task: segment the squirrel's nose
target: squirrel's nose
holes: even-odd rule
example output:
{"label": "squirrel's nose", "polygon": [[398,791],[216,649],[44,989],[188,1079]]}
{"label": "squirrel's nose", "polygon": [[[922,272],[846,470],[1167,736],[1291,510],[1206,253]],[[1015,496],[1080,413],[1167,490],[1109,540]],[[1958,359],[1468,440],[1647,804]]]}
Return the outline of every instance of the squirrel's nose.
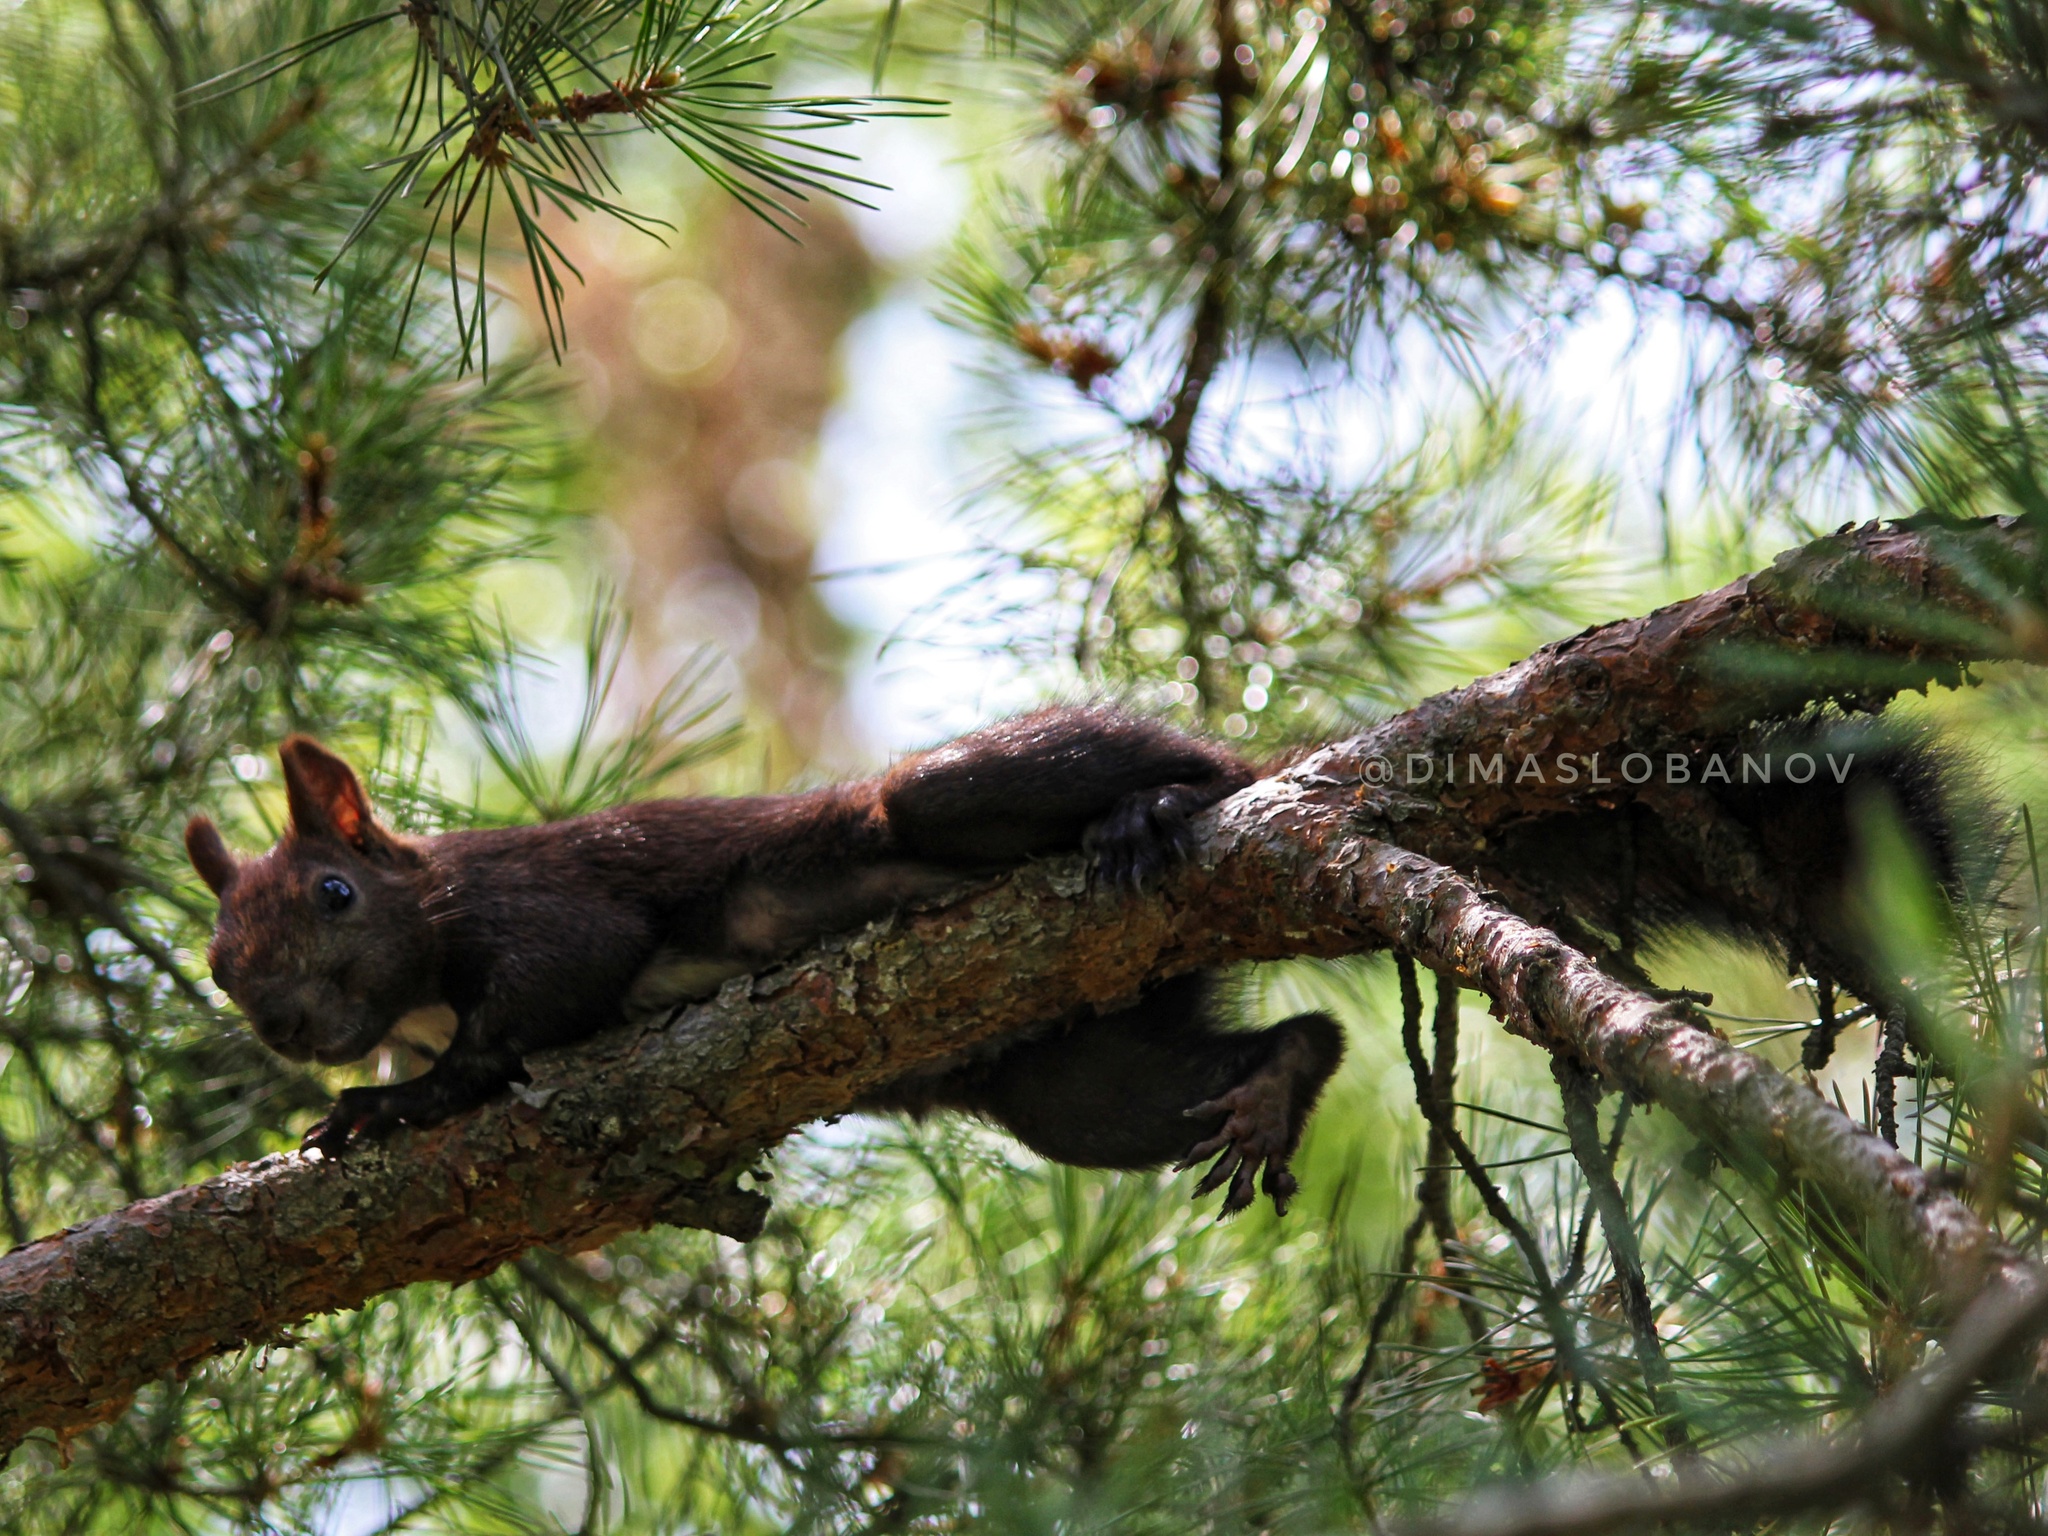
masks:
{"label": "squirrel's nose", "polygon": [[291,1060],[302,1062],[312,1059],[314,1052],[304,1041],[304,1024],[301,1022],[284,1031],[269,1027],[261,1032],[267,1044],[279,1054]]}
{"label": "squirrel's nose", "polygon": [[267,1046],[292,1060],[307,1060],[313,1054],[304,1041],[310,1019],[306,1010],[297,999],[287,996],[261,1000],[247,1011],[253,1028]]}

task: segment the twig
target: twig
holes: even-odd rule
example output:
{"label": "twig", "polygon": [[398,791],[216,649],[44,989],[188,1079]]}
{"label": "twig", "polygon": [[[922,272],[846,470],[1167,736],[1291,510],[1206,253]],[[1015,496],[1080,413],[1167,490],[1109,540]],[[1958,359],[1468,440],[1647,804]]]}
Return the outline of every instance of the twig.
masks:
{"label": "twig", "polygon": [[[1561,1360],[1570,1361],[1577,1354],[1575,1332],[1555,1290],[1540,1245],[1517,1216],[1455,1125],[1455,1120],[1435,1094],[1428,1067],[1419,1050],[1419,1024],[1422,1002],[1415,960],[1404,954],[1396,956],[1404,1013],[1404,1044],[1409,1044],[1409,1059],[1420,1105],[1431,1130],[1466,1175],[1491,1216],[1516,1245],[1530,1271],[1545,1318],[1557,1340]],[[1412,1031],[1407,1021],[1416,1021]]]}
{"label": "twig", "polygon": [[2016,73],[1997,70],[1980,49],[1967,43],[1956,47],[1921,7],[1904,5],[1895,0],[1839,0],[1843,7],[1864,20],[1878,39],[1906,49],[1921,68],[1962,88],[1992,121],[2019,128],[2042,147],[2048,147],[2048,103],[2038,82]]}
{"label": "twig", "polygon": [[1382,1338],[1406,1292],[1416,1260],[1421,1236],[1429,1225],[1428,1211],[1418,1209],[1405,1228],[1388,1285],[1369,1322],[1366,1346],[1359,1366],[1347,1381],[1341,1396],[1337,1414],[1338,1431],[1348,1444],[1352,1417],[1366,1385],[1371,1378]]}
{"label": "twig", "polygon": [[[478,1283],[479,1288],[495,1309],[512,1324],[526,1346],[529,1356],[541,1367],[570,1411],[578,1415],[585,1414],[592,1395],[584,1392],[556,1359],[524,1310],[515,1307],[495,1276],[485,1276]],[[615,1375],[600,1391],[623,1384]]]}
{"label": "twig", "polygon": [[1562,1371],[1593,1386],[1626,1446],[1630,1440],[1629,1431],[1602,1390],[1598,1369],[1580,1344],[1575,1323],[1556,1288],[1539,1243],[1512,1208],[1456,1126],[1454,1116],[1437,1096],[1419,1048],[1419,1022],[1422,1005],[1415,961],[1404,953],[1396,956],[1405,1019],[1416,1020],[1413,1032],[1404,1024],[1404,1041],[1413,1038],[1409,1060],[1425,1117],[1480,1198],[1489,1215],[1516,1246],[1529,1272],[1537,1308],[1551,1337],[1555,1358]]}
{"label": "twig", "polygon": [[[0,289],[50,291],[97,276],[87,289],[86,303],[99,306],[125,282],[142,256],[152,249],[173,245],[197,222],[223,222],[239,208],[231,206],[208,210],[205,205],[224,194],[230,185],[251,172],[284,134],[307,120],[323,102],[318,91],[306,91],[299,94],[225,162],[187,193],[160,198],[123,227],[31,266],[10,265],[0,269]],[[0,242],[0,257],[12,255],[5,242]]]}
{"label": "twig", "polygon": [[1416,1193],[1417,1211],[1405,1229],[1390,1285],[1373,1314],[1361,1363],[1345,1385],[1337,1415],[1340,1434],[1348,1440],[1352,1415],[1373,1373],[1378,1349],[1411,1279],[1421,1234],[1433,1230],[1446,1274],[1445,1286],[1453,1295],[1471,1338],[1475,1344],[1484,1338],[1489,1328],[1467,1285],[1452,1273],[1465,1268],[1457,1252],[1459,1240],[1449,1198],[1447,1148],[1436,1122],[1455,1110],[1455,1072],[1458,1047],[1459,990],[1454,982],[1439,977],[1434,1022],[1434,1059],[1424,1064],[1420,1044],[1421,1000],[1418,989],[1411,998],[1404,981],[1403,1041],[1428,1127],[1426,1147]]}
{"label": "twig", "polygon": [[1177,596],[1190,647],[1201,663],[1194,681],[1205,712],[1215,706],[1217,686],[1212,667],[1198,649],[1212,606],[1203,594],[1194,533],[1184,511],[1182,481],[1190,466],[1194,430],[1205,396],[1223,361],[1235,284],[1236,255],[1233,237],[1243,193],[1233,164],[1239,103],[1249,92],[1249,82],[1236,54],[1238,34],[1233,0],[1216,0],[1211,10],[1219,55],[1212,79],[1218,102],[1217,169],[1213,191],[1191,167],[1184,167],[1183,184],[1199,205],[1208,237],[1206,270],[1187,338],[1182,368],[1167,410],[1151,430],[1167,451],[1148,522],[1156,519],[1166,526]]}
{"label": "twig", "polygon": [[1825,1068],[1833,1054],[1837,1035],[1844,1021],[1837,1018],[1835,1007],[1835,990],[1832,978],[1824,973],[1815,976],[1817,1021],[1802,1043],[1801,1062],[1808,1071],[1817,1072]]}
{"label": "twig", "polygon": [[100,1011],[102,1038],[116,1060],[121,1094],[108,1113],[115,1123],[115,1145],[107,1154],[116,1161],[122,1186],[132,1200],[144,1198],[145,1188],[134,1137],[135,1111],[142,1102],[133,1038],[122,1025],[107,979],[90,953],[84,922],[74,914],[71,924],[79,967]]}
{"label": "twig", "polygon": [[1978,1298],[1955,1324],[1940,1360],[1909,1377],[1871,1409],[1856,1429],[1834,1441],[1796,1446],[1758,1458],[1746,1472],[1721,1482],[1701,1477],[1649,1486],[1637,1476],[1552,1480],[1484,1493],[1451,1515],[1395,1526],[1395,1536],[1603,1536],[1609,1532],[1649,1531],[1665,1523],[1716,1525],[1769,1516],[1782,1523],[1807,1512],[1842,1510],[1876,1501],[1894,1480],[1937,1471],[1953,1456],[1950,1437],[1956,1417],[1975,1382],[2023,1358],[2023,1346],[2048,1326],[2048,1286],[1996,1284]]}
{"label": "twig", "polygon": [[30,1232],[16,1197],[14,1181],[13,1148],[4,1131],[0,1129],[0,1212],[4,1212],[10,1242],[18,1247],[29,1240]]}
{"label": "twig", "polygon": [[[1593,1197],[1589,1194],[1575,1226],[1571,1254],[1566,1269],[1559,1279],[1560,1289],[1568,1293],[1577,1285],[1584,1272],[1591,1228],[1595,1213]],[[1610,1166],[1614,1163],[1623,1141],[1632,1106],[1624,1094],[1619,1100],[1613,1124],[1605,1148],[1606,1157]]]}
{"label": "twig", "polygon": [[143,1199],[146,1192],[133,1172],[100,1138],[93,1121],[66,1102],[32,1042],[11,1026],[4,1026],[4,1032],[42,1097],[72,1130],[91,1157],[106,1164],[111,1171],[113,1180],[131,1202]]}
{"label": "twig", "polygon": [[458,68],[442,48],[434,25],[440,16],[439,6],[432,0],[407,0],[399,9],[417,33],[421,48],[433,62],[442,77],[458,89],[474,117],[481,120],[486,112],[486,107],[470,80],[468,71]]}
{"label": "twig", "polygon": [[522,1435],[504,1437],[484,1456],[464,1467],[462,1478],[441,1478],[411,1504],[397,1510],[369,1536],[395,1536],[433,1506],[475,1484],[487,1480],[498,1470],[521,1453],[530,1441],[570,1415],[564,1413],[526,1424]]}
{"label": "twig", "polygon": [[1552,1057],[1551,1068],[1559,1089],[1573,1154],[1588,1181],[1591,1202],[1598,1212],[1615,1270],[1639,1368],[1666,1446],[1680,1465],[1696,1459],[1686,1422],[1672,1399],[1672,1374],[1659,1338],[1637,1239],[1624,1196],[1615,1178],[1612,1154],[1601,1143],[1597,1120],[1598,1086],[1584,1068],[1562,1057]]}
{"label": "twig", "polygon": [[1893,1147],[1898,1146],[1896,1116],[1896,1078],[1913,1074],[1906,1060],[1907,1029],[1903,1019],[1889,1009],[1882,1019],[1882,1044],[1873,1072],[1874,1087],[1873,1092],[1878,1134]]}
{"label": "twig", "polygon": [[635,1369],[629,1357],[619,1350],[593,1318],[550,1276],[529,1259],[522,1259],[514,1265],[521,1278],[554,1305],[611,1369],[614,1382],[628,1391],[642,1411],[655,1419],[704,1432],[760,1445],[786,1455],[793,1447],[758,1424],[716,1419],[662,1402]]}
{"label": "twig", "polygon": [[118,471],[128,503],[182,570],[238,611],[248,615],[249,603],[240,585],[216,570],[183,540],[157,504],[155,496],[121,447],[121,439],[106,416],[101,397],[103,378],[102,355],[97,329],[99,307],[91,304],[78,317],[80,349],[85,381],[84,401],[86,418],[100,449]]}
{"label": "twig", "polygon": [[[1418,1201],[1430,1220],[1447,1273],[1447,1286],[1453,1291],[1470,1337],[1477,1343],[1489,1328],[1468,1288],[1449,1277],[1453,1273],[1470,1269],[1462,1257],[1460,1238],[1450,1200],[1450,1182],[1446,1173],[1425,1172],[1418,1187]],[[1434,1048],[1429,1077],[1430,1089],[1443,1120],[1454,1124],[1457,1055],[1459,1048],[1460,989],[1454,979],[1438,975],[1433,1023]],[[1431,1125],[1424,1163],[1431,1165],[1440,1164],[1448,1149],[1435,1125]],[[1411,1054],[1411,1073],[1417,1058]]]}
{"label": "twig", "polygon": [[62,894],[70,905],[96,914],[154,964],[177,989],[198,1005],[211,1009],[211,1000],[181,969],[167,950],[136,928],[126,913],[102,889],[78,876],[58,854],[54,854],[33,823],[16,808],[0,798],[0,825],[25,861]]}
{"label": "twig", "polygon": [[544,1269],[530,1259],[521,1259],[514,1266],[522,1279],[545,1297],[608,1364],[616,1384],[627,1390],[640,1408],[652,1418],[707,1433],[763,1446],[787,1457],[808,1443],[867,1448],[918,1443],[899,1435],[878,1435],[820,1430],[802,1442],[771,1432],[765,1425],[737,1417],[717,1419],[661,1402],[637,1371],[633,1358],[617,1348],[601,1325]]}

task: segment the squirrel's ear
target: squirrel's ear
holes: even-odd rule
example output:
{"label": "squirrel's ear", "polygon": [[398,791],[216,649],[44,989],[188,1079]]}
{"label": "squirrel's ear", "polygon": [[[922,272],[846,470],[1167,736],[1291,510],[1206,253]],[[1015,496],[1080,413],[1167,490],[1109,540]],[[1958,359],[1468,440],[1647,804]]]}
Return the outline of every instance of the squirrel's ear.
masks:
{"label": "squirrel's ear", "polygon": [[382,837],[366,795],[350,765],[308,737],[295,735],[283,742],[280,752],[293,828],[302,836],[330,836],[366,851]]}
{"label": "squirrel's ear", "polygon": [[217,897],[224,896],[237,878],[239,867],[213,822],[205,815],[196,815],[189,821],[185,831],[185,845],[192,864]]}

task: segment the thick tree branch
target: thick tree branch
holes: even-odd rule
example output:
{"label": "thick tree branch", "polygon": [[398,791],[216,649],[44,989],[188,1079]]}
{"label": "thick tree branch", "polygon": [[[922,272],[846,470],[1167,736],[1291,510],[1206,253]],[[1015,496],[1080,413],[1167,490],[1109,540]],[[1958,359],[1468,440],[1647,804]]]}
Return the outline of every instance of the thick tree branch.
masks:
{"label": "thick tree branch", "polygon": [[[1819,703],[1874,710],[1903,690],[1958,682],[1971,662],[2044,656],[2021,637],[2038,633],[2041,620],[2016,606],[2012,593],[2026,590],[2036,542],[2014,519],[1996,519],[1961,527],[1926,528],[1870,523],[1789,551],[1764,570],[1709,593],[1548,645],[1500,673],[1438,696],[1319,756],[1326,772],[1358,782],[1385,774],[1380,792],[1360,805],[1389,839],[1459,868],[1475,863],[1503,827],[1534,816],[1612,805],[1664,788],[1661,775],[1640,787],[1624,782],[1618,766],[1629,752],[1656,754],[1724,740],[1747,724],[1792,718]],[[1515,765],[1532,756],[1548,766],[1569,753],[1582,765],[1575,782],[1516,780]],[[1471,759],[1498,755],[1509,765],[1496,783],[1469,775]],[[1438,765],[1428,784],[1411,784],[1409,757]],[[1459,781],[1446,783],[1443,763],[1458,764]],[[1597,775],[1584,766],[1597,754]]]}
{"label": "thick tree branch", "polygon": [[[1145,898],[1091,888],[1077,859],[1052,860],[938,910],[915,911],[828,944],[774,973],[739,980],[666,1024],[530,1059],[531,1085],[447,1126],[358,1151],[337,1166],[294,1154],[274,1156],[39,1241],[0,1258],[0,1446],[40,1427],[67,1434],[113,1415],[149,1380],[404,1283],[478,1277],[535,1245],[577,1250],[659,1221],[746,1235],[757,1230],[766,1202],[730,1179],[796,1126],[846,1112],[866,1093],[915,1068],[1050,1017],[1127,998],[1150,981],[1201,965],[1393,948],[1489,997],[1507,1027],[1669,1111],[1748,1173],[1807,1189],[1881,1257],[1883,1282],[1904,1301],[1960,1306],[1989,1280],[2027,1291],[2034,1274],[1963,1204],[1810,1092],[1727,1044],[1685,1006],[1634,991],[1443,864],[1375,836],[1387,809],[1359,766],[1402,728],[1398,721],[1251,787],[1208,817],[1200,857]],[[1557,709],[1550,740],[1599,741],[1608,727],[1558,690],[1601,671],[1605,708],[1646,730],[1661,703],[1681,725],[1733,712],[1697,674],[1697,655],[1732,634],[1848,635],[1795,606],[1799,559],[1904,577],[1942,611],[1984,626],[1975,642],[1951,641],[1948,656],[1996,653],[1995,615],[1909,531],[1876,528],[1816,545],[1762,577],[1628,624],[1544,650],[1509,673],[1423,706],[1410,739],[1468,737],[1514,716],[1510,678],[1523,678],[1528,710]],[[1927,644],[1872,625],[1857,632],[1866,649],[1926,663]],[[1455,828],[1454,806],[1423,808],[1429,826]],[[1670,685],[1651,650],[1661,646],[1680,683]]]}

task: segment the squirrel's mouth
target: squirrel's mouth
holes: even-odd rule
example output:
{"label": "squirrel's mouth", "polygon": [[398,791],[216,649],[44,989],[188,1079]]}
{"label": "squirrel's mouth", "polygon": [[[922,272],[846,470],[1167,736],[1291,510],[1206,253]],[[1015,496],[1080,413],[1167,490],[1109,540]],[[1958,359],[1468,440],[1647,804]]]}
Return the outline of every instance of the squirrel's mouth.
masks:
{"label": "squirrel's mouth", "polygon": [[247,1013],[252,1027],[266,1046],[282,1057],[298,1063],[313,1062],[329,1066],[355,1061],[368,1054],[389,1030],[388,1022],[364,1020],[351,1027],[305,1013]]}
{"label": "squirrel's mouth", "polygon": [[311,1046],[310,1057],[323,1065],[338,1065],[358,1060],[370,1053],[390,1031],[390,1024],[385,1021],[371,1021],[347,1033],[338,1042]]}

